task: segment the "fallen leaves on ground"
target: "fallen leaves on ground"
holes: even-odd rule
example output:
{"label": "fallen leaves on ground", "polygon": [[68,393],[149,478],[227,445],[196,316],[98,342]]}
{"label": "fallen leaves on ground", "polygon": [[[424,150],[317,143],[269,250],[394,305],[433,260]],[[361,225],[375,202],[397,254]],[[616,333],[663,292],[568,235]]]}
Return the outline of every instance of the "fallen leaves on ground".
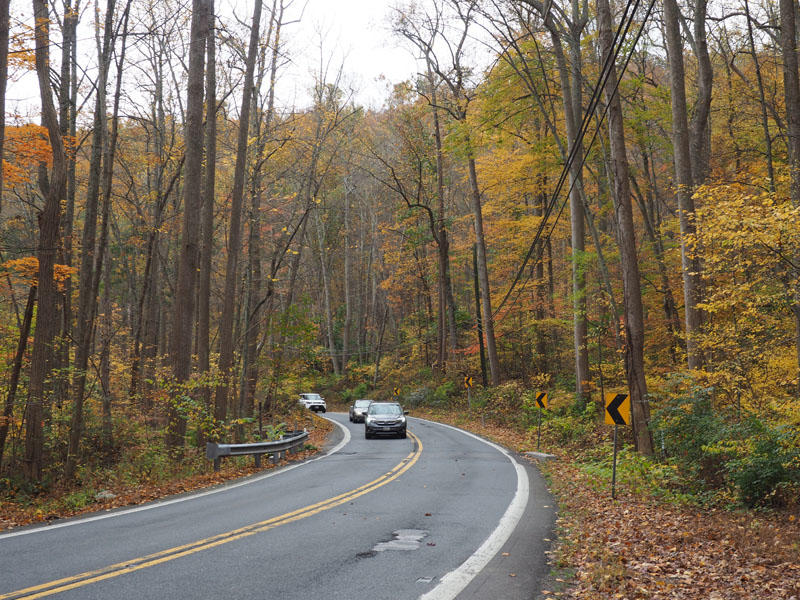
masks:
{"label": "fallen leaves on ground", "polygon": [[553,595],[563,598],[600,599],[611,598],[646,599],[693,599],[702,598],[717,600],[761,598],[779,600],[800,599],[800,526],[783,514],[738,513],[668,505],[629,496],[620,496],[613,501],[608,493],[596,491],[586,475],[567,460],[560,460],[543,467],[553,480],[551,488],[561,504],[558,524],[560,539],[553,559],[559,567],[569,566],[577,571],[571,588]]}
{"label": "fallen leaves on ground", "polygon": [[[165,481],[153,482],[132,486],[109,485],[104,488],[115,494],[114,498],[93,503],[78,509],[60,507],[56,509],[48,508],[58,496],[75,490],[54,489],[49,494],[36,497],[27,507],[15,502],[0,501],[0,531],[37,522],[52,521],[85,513],[107,510],[149,502],[173,495],[194,491],[275,468],[271,460],[264,458],[260,469],[254,466],[252,457],[247,457],[249,465],[243,466],[232,460],[222,460],[220,471],[214,473],[210,460],[208,464],[208,471],[184,478]],[[321,448],[333,427],[329,421],[322,419],[315,419],[315,427],[309,431],[309,437],[307,443],[315,448]],[[305,459],[315,454],[318,450],[305,450],[281,461],[279,465]]]}

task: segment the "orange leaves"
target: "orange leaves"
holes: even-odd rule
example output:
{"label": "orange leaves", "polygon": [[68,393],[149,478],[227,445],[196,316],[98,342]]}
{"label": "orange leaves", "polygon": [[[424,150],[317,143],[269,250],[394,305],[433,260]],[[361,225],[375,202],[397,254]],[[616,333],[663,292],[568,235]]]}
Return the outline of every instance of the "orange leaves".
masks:
{"label": "orange leaves", "polygon": [[[37,257],[33,256],[27,256],[22,258],[10,260],[0,264],[0,272],[8,273],[16,279],[28,285],[33,285],[37,284],[39,265]],[[61,264],[54,264],[54,280],[61,284],[77,272],[77,268]]]}
{"label": "orange leaves", "polygon": [[3,162],[3,174],[4,182],[10,187],[31,182],[35,169],[42,162],[49,165],[52,159],[49,137],[45,128],[37,124],[30,123],[19,126],[7,126],[5,132],[6,137],[4,148],[6,158]]}

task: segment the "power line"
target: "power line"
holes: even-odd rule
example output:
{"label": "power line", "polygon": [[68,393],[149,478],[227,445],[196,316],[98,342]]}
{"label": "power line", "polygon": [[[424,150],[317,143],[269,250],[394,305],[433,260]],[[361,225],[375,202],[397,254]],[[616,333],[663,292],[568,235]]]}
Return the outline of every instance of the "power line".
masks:
{"label": "power line", "polygon": [[[576,141],[572,146],[552,196],[531,244],[509,289],[493,314],[493,319],[498,314],[516,287],[524,270],[533,254],[545,228],[548,219],[557,203],[558,197],[574,161],[579,147],[583,141],[592,117],[599,101],[601,91],[605,88],[610,72],[611,59],[615,64],[622,48],[622,41],[632,25],[634,16],[640,0],[628,0],[612,44],[613,51],[607,56],[580,127]],[[643,20],[620,72],[611,95],[615,95],[656,1],[651,0]],[[583,167],[609,108],[607,104],[597,124],[592,137],[581,158],[580,169]],[[565,207],[568,198],[577,181],[575,178],[571,183],[560,209],[547,236],[549,240]],[[534,264],[541,259],[544,246],[542,243]],[[626,17],[632,4],[634,9],[626,23]]]}

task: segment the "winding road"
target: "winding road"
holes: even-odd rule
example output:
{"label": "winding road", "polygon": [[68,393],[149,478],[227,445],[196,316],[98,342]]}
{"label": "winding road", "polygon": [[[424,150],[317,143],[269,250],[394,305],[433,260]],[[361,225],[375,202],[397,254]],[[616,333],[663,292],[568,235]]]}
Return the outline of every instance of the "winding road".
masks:
{"label": "winding road", "polygon": [[150,504],[0,534],[0,600],[21,598],[98,599],[233,599],[330,600],[470,599],[513,600],[535,598],[547,569],[545,555],[555,518],[553,504],[536,469],[492,443],[455,428],[410,417],[408,439],[364,439],[363,426],[350,424],[345,414],[327,414],[337,427],[322,456],[227,485]]}

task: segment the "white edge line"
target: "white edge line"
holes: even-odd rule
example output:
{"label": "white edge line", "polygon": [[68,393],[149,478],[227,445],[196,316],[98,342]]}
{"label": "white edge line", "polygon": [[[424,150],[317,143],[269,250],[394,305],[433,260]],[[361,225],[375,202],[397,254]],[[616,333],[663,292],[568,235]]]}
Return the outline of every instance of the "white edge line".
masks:
{"label": "white edge line", "polygon": [[194,493],[169,500],[150,503],[133,508],[100,514],[84,518],[78,518],[64,522],[44,525],[34,528],[0,534],[0,540],[13,537],[52,531],[57,529],[106,519],[144,511],[159,508],[178,503],[196,499],[226,491],[261,481],[327,457],[341,450],[351,440],[351,435],[347,427],[325,416],[325,418],[341,429],[344,433],[344,438],[328,452],[320,456],[292,465],[287,466],[276,471],[272,470],[265,474],[231,484],[224,484],[202,492]]}
{"label": "white edge line", "polygon": [[452,600],[469,584],[492,559],[510,537],[523,515],[527,505],[529,493],[529,483],[526,471],[505,448],[462,429],[440,423],[435,424],[449,428],[474,438],[494,448],[506,456],[513,465],[517,475],[517,490],[511,502],[494,530],[477,550],[458,567],[444,575],[437,586],[419,597],[419,600]]}

